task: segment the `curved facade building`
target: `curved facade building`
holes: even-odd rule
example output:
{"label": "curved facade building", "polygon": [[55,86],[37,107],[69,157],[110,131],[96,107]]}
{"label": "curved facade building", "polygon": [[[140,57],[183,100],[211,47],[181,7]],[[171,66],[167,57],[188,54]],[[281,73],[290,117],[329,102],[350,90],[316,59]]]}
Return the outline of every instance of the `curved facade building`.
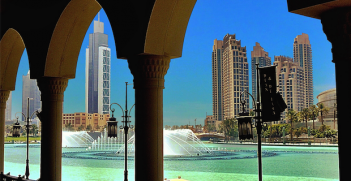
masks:
{"label": "curved facade building", "polygon": [[[327,115],[325,116],[323,116],[323,120],[328,122],[330,121],[334,121],[334,103],[336,103],[336,88],[332,88],[334,89],[327,90],[322,92],[317,96],[318,102],[317,104],[323,103],[324,105],[325,106],[329,108],[329,111]],[[337,120],[337,113],[336,111],[335,120]]]}

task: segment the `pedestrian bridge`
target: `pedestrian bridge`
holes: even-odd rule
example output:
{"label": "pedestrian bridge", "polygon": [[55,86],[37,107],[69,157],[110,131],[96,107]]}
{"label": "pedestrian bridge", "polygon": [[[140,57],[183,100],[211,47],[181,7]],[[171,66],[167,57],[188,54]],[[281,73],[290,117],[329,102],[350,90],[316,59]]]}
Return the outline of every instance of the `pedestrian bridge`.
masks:
{"label": "pedestrian bridge", "polygon": [[205,140],[214,139],[212,138],[224,139],[225,137],[223,133],[195,133],[195,134],[199,139],[203,141]]}

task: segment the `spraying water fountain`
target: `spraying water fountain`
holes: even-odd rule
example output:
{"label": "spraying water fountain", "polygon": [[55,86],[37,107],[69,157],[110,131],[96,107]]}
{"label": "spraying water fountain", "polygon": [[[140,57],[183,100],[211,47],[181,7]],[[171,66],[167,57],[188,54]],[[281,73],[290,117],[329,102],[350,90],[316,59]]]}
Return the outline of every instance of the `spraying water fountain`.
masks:
{"label": "spraying water fountain", "polygon": [[75,132],[71,132],[63,131],[62,134],[62,147],[90,147],[94,140],[86,131]]}
{"label": "spraying water fountain", "polygon": [[[181,129],[177,130],[164,130],[164,160],[213,160],[234,159],[257,158],[257,154],[255,151],[247,150],[226,150],[226,148],[220,148],[208,147],[200,141],[192,131],[188,129]],[[70,152],[63,153],[62,156],[66,158],[88,159],[111,160],[124,160],[124,134],[122,129],[118,134],[118,138],[116,137],[111,138],[106,136],[108,131],[104,130],[99,137],[95,140],[87,147],[86,151]],[[134,159],[135,141],[134,133],[132,130],[131,135],[127,142],[128,150],[128,159]],[[276,154],[272,152],[263,152],[262,157],[275,156]]]}

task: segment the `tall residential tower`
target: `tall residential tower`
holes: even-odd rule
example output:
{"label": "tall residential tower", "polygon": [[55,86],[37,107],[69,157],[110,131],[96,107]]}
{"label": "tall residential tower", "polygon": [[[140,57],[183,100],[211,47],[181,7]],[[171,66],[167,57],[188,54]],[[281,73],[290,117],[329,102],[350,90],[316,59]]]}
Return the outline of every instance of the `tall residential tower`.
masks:
{"label": "tall residential tower", "polygon": [[277,82],[279,86],[279,91],[283,98],[287,106],[286,112],[283,113],[282,117],[284,120],[286,113],[289,109],[293,109],[297,112],[302,110],[304,107],[304,76],[302,67],[300,67],[298,63],[294,62],[292,58],[283,56],[275,56],[273,65],[277,66],[276,67],[276,72]]}
{"label": "tall residential tower", "polygon": [[[241,47],[241,41],[235,39],[235,34],[231,35],[227,34],[222,41],[215,40],[214,43],[212,55],[213,89],[213,112],[215,120],[220,120],[233,118],[240,113],[241,107],[240,101],[239,97],[241,92],[245,90],[249,92],[248,65],[246,53],[246,47]],[[249,110],[249,99],[247,94],[243,94],[243,98],[246,102],[246,110]]]}
{"label": "tall residential tower", "polygon": [[301,34],[303,35],[298,35],[294,40],[294,50],[293,48],[294,54],[294,62],[298,63],[300,67],[304,68],[303,69],[304,79],[304,108],[307,108],[313,105],[313,79],[312,58],[312,53],[311,46],[308,35],[304,33]]}
{"label": "tall residential tower", "polygon": [[98,15],[98,21],[94,21],[94,33],[89,34],[89,46],[86,50],[86,84],[85,82],[86,90],[86,102],[85,104],[87,113],[109,114],[110,96],[110,54],[111,50],[108,47],[108,35],[104,33],[104,23],[100,21],[100,15]]}
{"label": "tall residential tower", "polygon": [[[36,79],[30,79],[30,71],[28,71],[28,74],[22,76],[22,84],[23,82],[22,89],[22,113],[27,114],[27,107],[28,97],[31,98],[33,98],[33,100],[29,100],[29,116],[34,112],[37,110],[41,109],[41,104],[40,91],[37,85],[37,83]],[[24,117],[22,115],[22,121],[25,121]],[[36,118],[36,114],[34,114],[33,119]]]}
{"label": "tall residential tower", "polygon": [[5,117],[5,121],[9,121],[11,120],[12,108],[12,91],[10,91],[9,97],[7,101],[6,102]]}
{"label": "tall residential tower", "polygon": [[252,94],[256,101],[257,97],[256,90],[257,92],[256,83],[256,63],[259,63],[259,67],[270,66],[271,64],[271,59],[268,55],[268,52],[264,51],[264,50],[260,45],[260,44],[256,42],[255,46],[253,47],[253,51],[251,51],[251,60],[252,86]]}

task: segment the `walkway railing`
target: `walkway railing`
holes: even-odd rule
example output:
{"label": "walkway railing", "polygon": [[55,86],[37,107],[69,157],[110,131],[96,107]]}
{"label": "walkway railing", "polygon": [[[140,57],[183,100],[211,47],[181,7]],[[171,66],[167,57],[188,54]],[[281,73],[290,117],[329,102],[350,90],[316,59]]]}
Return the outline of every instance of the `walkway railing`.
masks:
{"label": "walkway railing", "polygon": [[2,171],[0,174],[0,181],[40,181],[40,179],[36,180],[29,179],[25,179],[25,175],[21,176],[20,174],[17,178],[17,176],[13,176],[9,174],[11,173],[9,172],[6,174],[5,175]]}

